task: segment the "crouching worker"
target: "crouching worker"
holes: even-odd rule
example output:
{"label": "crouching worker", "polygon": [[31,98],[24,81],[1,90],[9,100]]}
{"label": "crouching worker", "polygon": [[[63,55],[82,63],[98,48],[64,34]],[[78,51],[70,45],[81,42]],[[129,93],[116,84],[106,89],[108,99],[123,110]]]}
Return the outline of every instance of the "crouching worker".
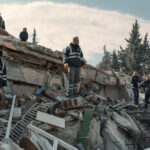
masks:
{"label": "crouching worker", "polygon": [[7,81],[7,74],[6,67],[2,59],[3,53],[4,52],[0,51],[0,89],[2,98],[6,93]]}
{"label": "crouching worker", "polygon": [[148,103],[148,101],[150,97],[150,76],[147,76],[145,81],[142,82],[141,87],[142,89],[143,87],[143,91],[145,92],[145,111],[147,109],[149,101]]}
{"label": "crouching worker", "polygon": [[80,79],[80,72],[81,66],[84,70],[86,69],[85,62],[83,58],[83,54],[81,49],[79,45],[79,39],[78,37],[74,37],[73,40],[73,42],[69,44],[69,46],[65,49],[64,54],[64,69],[67,70],[68,70],[69,87],[68,90],[69,88],[69,92],[68,94],[70,98],[77,97],[78,95],[78,83]]}

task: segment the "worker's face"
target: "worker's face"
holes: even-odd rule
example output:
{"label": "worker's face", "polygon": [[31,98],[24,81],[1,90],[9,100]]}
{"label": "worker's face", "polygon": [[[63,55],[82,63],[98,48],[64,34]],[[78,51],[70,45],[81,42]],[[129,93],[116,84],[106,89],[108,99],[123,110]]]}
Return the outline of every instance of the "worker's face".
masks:
{"label": "worker's face", "polygon": [[79,45],[79,39],[74,39],[73,42],[74,44]]}
{"label": "worker's face", "polygon": [[24,29],[22,30],[26,32],[27,31],[25,27]]}

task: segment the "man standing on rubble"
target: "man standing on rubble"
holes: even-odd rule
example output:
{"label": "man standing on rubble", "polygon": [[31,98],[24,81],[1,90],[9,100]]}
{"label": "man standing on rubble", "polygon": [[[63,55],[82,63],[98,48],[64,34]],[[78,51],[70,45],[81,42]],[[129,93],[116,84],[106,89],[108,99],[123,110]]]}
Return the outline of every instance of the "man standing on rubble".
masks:
{"label": "man standing on rubble", "polygon": [[1,15],[1,12],[0,15],[0,27],[3,29],[5,29],[5,23]]}
{"label": "man standing on rubble", "polygon": [[21,40],[21,42],[25,42],[29,39],[28,38],[27,28],[23,28],[23,30],[20,34],[19,36]]}
{"label": "man standing on rubble", "polygon": [[72,97],[77,97],[78,95],[78,84],[80,77],[80,72],[81,66],[84,70],[86,69],[85,62],[84,60],[82,51],[79,45],[79,39],[78,37],[74,37],[73,40],[73,42],[65,49],[64,54],[64,69],[67,70],[68,70],[69,87],[69,97],[74,98]]}
{"label": "man standing on rubble", "polygon": [[148,103],[148,101],[150,97],[150,76],[147,76],[146,80],[142,82],[141,87],[145,93],[145,111],[147,109],[149,101]]}
{"label": "man standing on rubble", "polygon": [[133,74],[131,82],[133,85],[134,98],[134,102],[137,106],[139,103],[139,88],[138,83],[141,82],[140,78],[137,73],[138,72],[134,71]]}
{"label": "man standing on rubble", "polygon": [[1,50],[0,53],[0,84],[1,94],[3,97],[6,93],[7,81],[7,74],[6,67],[2,59],[3,52]]}

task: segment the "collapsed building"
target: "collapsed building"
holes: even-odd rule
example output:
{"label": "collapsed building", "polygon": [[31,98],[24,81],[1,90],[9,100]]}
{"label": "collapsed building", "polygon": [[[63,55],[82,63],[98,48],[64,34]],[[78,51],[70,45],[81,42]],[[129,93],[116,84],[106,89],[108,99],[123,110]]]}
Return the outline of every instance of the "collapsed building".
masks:
{"label": "collapsed building", "polygon": [[[2,149],[49,150],[63,149],[74,150],[80,149],[83,150],[134,150],[134,149],[139,150],[150,147],[149,134],[150,129],[149,125],[148,114],[146,115],[140,110],[143,105],[143,101],[140,101],[141,107],[134,105],[132,101],[132,91],[130,81],[130,77],[125,74],[120,72],[99,70],[95,67],[88,65],[86,70],[81,72],[81,77],[79,89],[80,97],[73,99],[68,99],[65,95],[68,83],[67,74],[63,68],[63,52],[55,51],[39,45],[33,45],[32,43],[20,44],[20,40],[6,33],[2,30],[0,37],[0,48],[3,52],[4,61],[7,67],[7,75],[8,81],[7,94],[4,102],[2,101],[0,113],[1,118],[0,123],[0,148]],[[10,129],[10,134],[6,140],[7,125],[9,124],[8,117],[11,113],[10,108],[13,96],[13,95],[17,95],[15,105],[19,110],[16,116],[13,113],[12,125]]]}

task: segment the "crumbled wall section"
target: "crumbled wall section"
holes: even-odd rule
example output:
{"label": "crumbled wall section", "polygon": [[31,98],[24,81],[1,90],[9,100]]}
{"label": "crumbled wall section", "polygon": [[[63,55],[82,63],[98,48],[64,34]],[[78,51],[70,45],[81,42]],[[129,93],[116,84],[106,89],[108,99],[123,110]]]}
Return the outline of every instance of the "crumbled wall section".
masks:
{"label": "crumbled wall section", "polygon": [[11,63],[7,62],[6,65],[7,66],[8,78],[10,80],[17,81],[30,84],[37,85],[43,85],[44,82],[45,72],[37,69],[34,69],[24,66],[21,65],[16,63]]}
{"label": "crumbled wall section", "polygon": [[[63,53],[58,51],[54,51],[50,49],[43,46],[37,45],[33,45],[32,43],[28,43],[28,42],[24,45],[19,44],[20,40],[14,37],[10,36],[4,36],[0,35],[0,47],[4,52],[4,58],[7,68],[8,76],[8,80],[13,82],[17,82],[21,84],[27,84],[31,86],[40,86],[44,84],[48,87],[55,85],[63,86],[63,75],[64,71],[63,66]],[[117,85],[123,86],[123,88],[127,88],[125,87],[130,85],[129,77],[127,75],[110,71],[105,72],[107,71],[98,70],[97,68],[90,65],[87,65],[87,69],[85,71],[81,70],[81,79],[89,80],[98,84],[106,87],[106,93],[102,92],[102,93],[106,94],[103,96],[111,96],[112,92],[115,93],[113,97],[118,99],[120,95],[116,94],[121,92],[115,87],[120,87]],[[50,75],[47,79],[47,73],[51,74]],[[118,81],[119,78],[119,83]]]}

